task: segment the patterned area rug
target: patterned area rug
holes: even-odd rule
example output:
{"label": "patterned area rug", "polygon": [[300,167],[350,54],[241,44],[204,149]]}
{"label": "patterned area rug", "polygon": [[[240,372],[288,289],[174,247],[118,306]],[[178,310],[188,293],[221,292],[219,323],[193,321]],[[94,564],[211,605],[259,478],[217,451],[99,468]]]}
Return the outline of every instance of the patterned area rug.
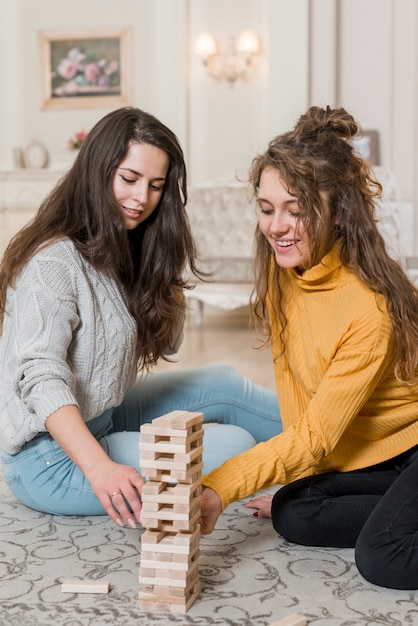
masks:
{"label": "patterned area rug", "polygon": [[[202,538],[200,563],[201,595],[185,615],[144,612],[138,608],[140,530],[121,529],[104,517],[58,517],[37,513],[17,503],[0,477],[0,626],[99,626],[118,624],[122,626],[146,626],[176,624],[182,626],[265,626],[294,613],[305,614],[311,626],[401,626],[418,623],[418,593],[381,589],[365,582],[358,573],[353,560],[353,551],[311,548],[289,544],[276,535],[269,521],[256,519],[241,503],[233,504],[224,512],[214,533]],[[61,582],[68,578],[110,580],[111,588],[109,594],[65,594],[61,592]]]}

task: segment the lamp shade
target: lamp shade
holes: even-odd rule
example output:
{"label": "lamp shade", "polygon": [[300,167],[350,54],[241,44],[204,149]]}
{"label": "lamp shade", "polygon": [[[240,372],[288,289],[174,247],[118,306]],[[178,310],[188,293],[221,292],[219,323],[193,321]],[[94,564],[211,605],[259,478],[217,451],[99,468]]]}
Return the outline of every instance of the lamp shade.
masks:
{"label": "lamp shade", "polygon": [[199,55],[205,57],[211,56],[217,54],[217,44],[215,39],[212,33],[204,32],[199,34],[196,40],[195,45],[195,52]]}
{"label": "lamp shade", "polygon": [[237,51],[245,53],[253,54],[259,52],[259,40],[257,35],[254,31],[250,30],[245,30],[241,32],[238,38],[236,46]]}

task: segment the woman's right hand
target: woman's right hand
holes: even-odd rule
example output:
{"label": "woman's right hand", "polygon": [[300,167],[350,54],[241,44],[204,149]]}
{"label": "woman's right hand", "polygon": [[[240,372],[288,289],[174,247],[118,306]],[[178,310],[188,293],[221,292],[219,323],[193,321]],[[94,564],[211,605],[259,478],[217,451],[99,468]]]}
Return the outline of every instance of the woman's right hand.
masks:
{"label": "woman's right hand", "polygon": [[48,417],[46,421],[46,426],[51,435],[64,451],[80,469],[90,484],[94,493],[111,519],[122,527],[124,523],[135,529],[135,520],[141,524],[141,494],[144,480],[133,467],[116,463],[108,455],[87,427],[83,420],[78,407],[70,404],[59,409]]}
{"label": "woman's right hand", "polygon": [[96,496],[111,519],[120,526],[126,524],[132,528],[136,527],[136,521],[141,524],[141,512],[142,508],[141,499],[142,488],[144,484],[144,480],[133,467],[119,464],[108,458],[105,462],[92,469],[86,477],[90,484]]}

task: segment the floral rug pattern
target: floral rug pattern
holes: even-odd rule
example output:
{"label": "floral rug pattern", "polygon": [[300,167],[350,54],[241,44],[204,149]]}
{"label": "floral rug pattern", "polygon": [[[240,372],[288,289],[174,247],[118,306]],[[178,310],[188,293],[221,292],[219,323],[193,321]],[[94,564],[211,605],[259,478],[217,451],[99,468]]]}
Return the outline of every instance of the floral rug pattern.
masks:
{"label": "floral rug pattern", "polygon": [[[401,626],[418,623],[418,592],[387,590],[368,584],[359,574],[354,563],[352,550],[308,548],[288,543],[276,535],[269,521],[257,519],[239,503],[232,504],[222,515],[216,530],[201,540],[200,573],[202,588],[200,596],[185,615],[169,615],[165,613],[140,611],[137,601],[141,530],[121,529],[104,517],[55,517],[30,510],[15,501],[0,477],[0,626],[102,626],[112,624],[149,626],[175,624],[182,626],[265,626],[294,613],[306,615],[310,626]],[[111,588],[109,594],[64,594],[61,590],[62,581],[69,578],[110,580]]]}

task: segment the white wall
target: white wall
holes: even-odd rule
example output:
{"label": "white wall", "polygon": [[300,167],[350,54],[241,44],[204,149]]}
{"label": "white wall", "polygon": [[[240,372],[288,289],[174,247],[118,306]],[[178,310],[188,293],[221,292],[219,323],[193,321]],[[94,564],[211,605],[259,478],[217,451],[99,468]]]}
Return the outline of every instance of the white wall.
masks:
{"label": "white wall", "polygon": [[[176,132],[185,149],[191,184],[196,185],[222,180],[229,181],[246,170],[253,155],[275,134],[286,130],[311,103],[344,106],[355,114],[367,129],[378,129],[380,134],[382,163],[394,171],[404,200],[413,200],[418,193],[418,122],[417,48],[418,12],[415,0],[122,0],[16,0],[0,0],[0,171],[13,168],[12,152],[15,147],[24,147],[35,137],[44,142],[50,154],[52,169],[59,169],[71,163],[72,156],[65,147],[66,140],[77,130],[91,126],[106,113],[106,109],[41,110],[40,75],[38,35],[39,30],[115,27],[132,26],[132,62],[133,104],[152,112]],[[195,38],[201,30],[212,30],[222,46],[230,35],[238,35],[243,28],[252,28],[260,34],[262,50],[257,74],[248,82],[240,82],[231,87],[207,76],[193,50]]]}
{"label": "white wall", "polygon": [[[254,154],[274,135],[287,129],[308,105],[308,0],[189,0],[190,20],[189,40],[191,48],[199,32],[206,30],[212,31],[221,45],[225,46],[229,35],[237,37],[242,30],[248,28],[258,31],[261,39],[262,54],[258,62],[258,71],[249,82],[239,81],[232,86],[216,81],[203,72],[200,60],[190,52],[189,114],[190,118],[189,136],[191,177],[196,185],[219,180],[227,181],[245,173]],[[297,23],[298,41],[296,47],[293,27]]]}
{"label": "white wall", "polygon": [[6,0],[0,0],[0,130],[0,169],[12,168],[12,148],[22,146],[25,139],[24,124],[25,120],[24,99],[24,66],[22,26],[23,22],[23,5],[22,0],[16,0],[11,7]]}
{"label": "white wall", "polygon": [[[395,171],[404,199],[412,199],[414,192],[414,173],[417,169],[413,158],[415,127],[417,122],[415,42],[416,32],[416,0],[342,0],[341,5],[341,40],[339,48],[340,60],[340,83],[339,100],[357,115],[365,128],[378,128],[381,141],[381,155],[383,163]],[[370,34],[377,17],[379,26],[370,42]]]}
{"label": "white wall", "polygon": [[310,74],[310,103],[331,104],[344,107],[355,115],[365,129],[375,129],[379,131],[381,164],[394,172],[403,202],[400,207],[405,247],[409,255],[418,253],[418,140],[418,88],[417,75],[418,9],[416,0],[311,0],[311,51]]}

